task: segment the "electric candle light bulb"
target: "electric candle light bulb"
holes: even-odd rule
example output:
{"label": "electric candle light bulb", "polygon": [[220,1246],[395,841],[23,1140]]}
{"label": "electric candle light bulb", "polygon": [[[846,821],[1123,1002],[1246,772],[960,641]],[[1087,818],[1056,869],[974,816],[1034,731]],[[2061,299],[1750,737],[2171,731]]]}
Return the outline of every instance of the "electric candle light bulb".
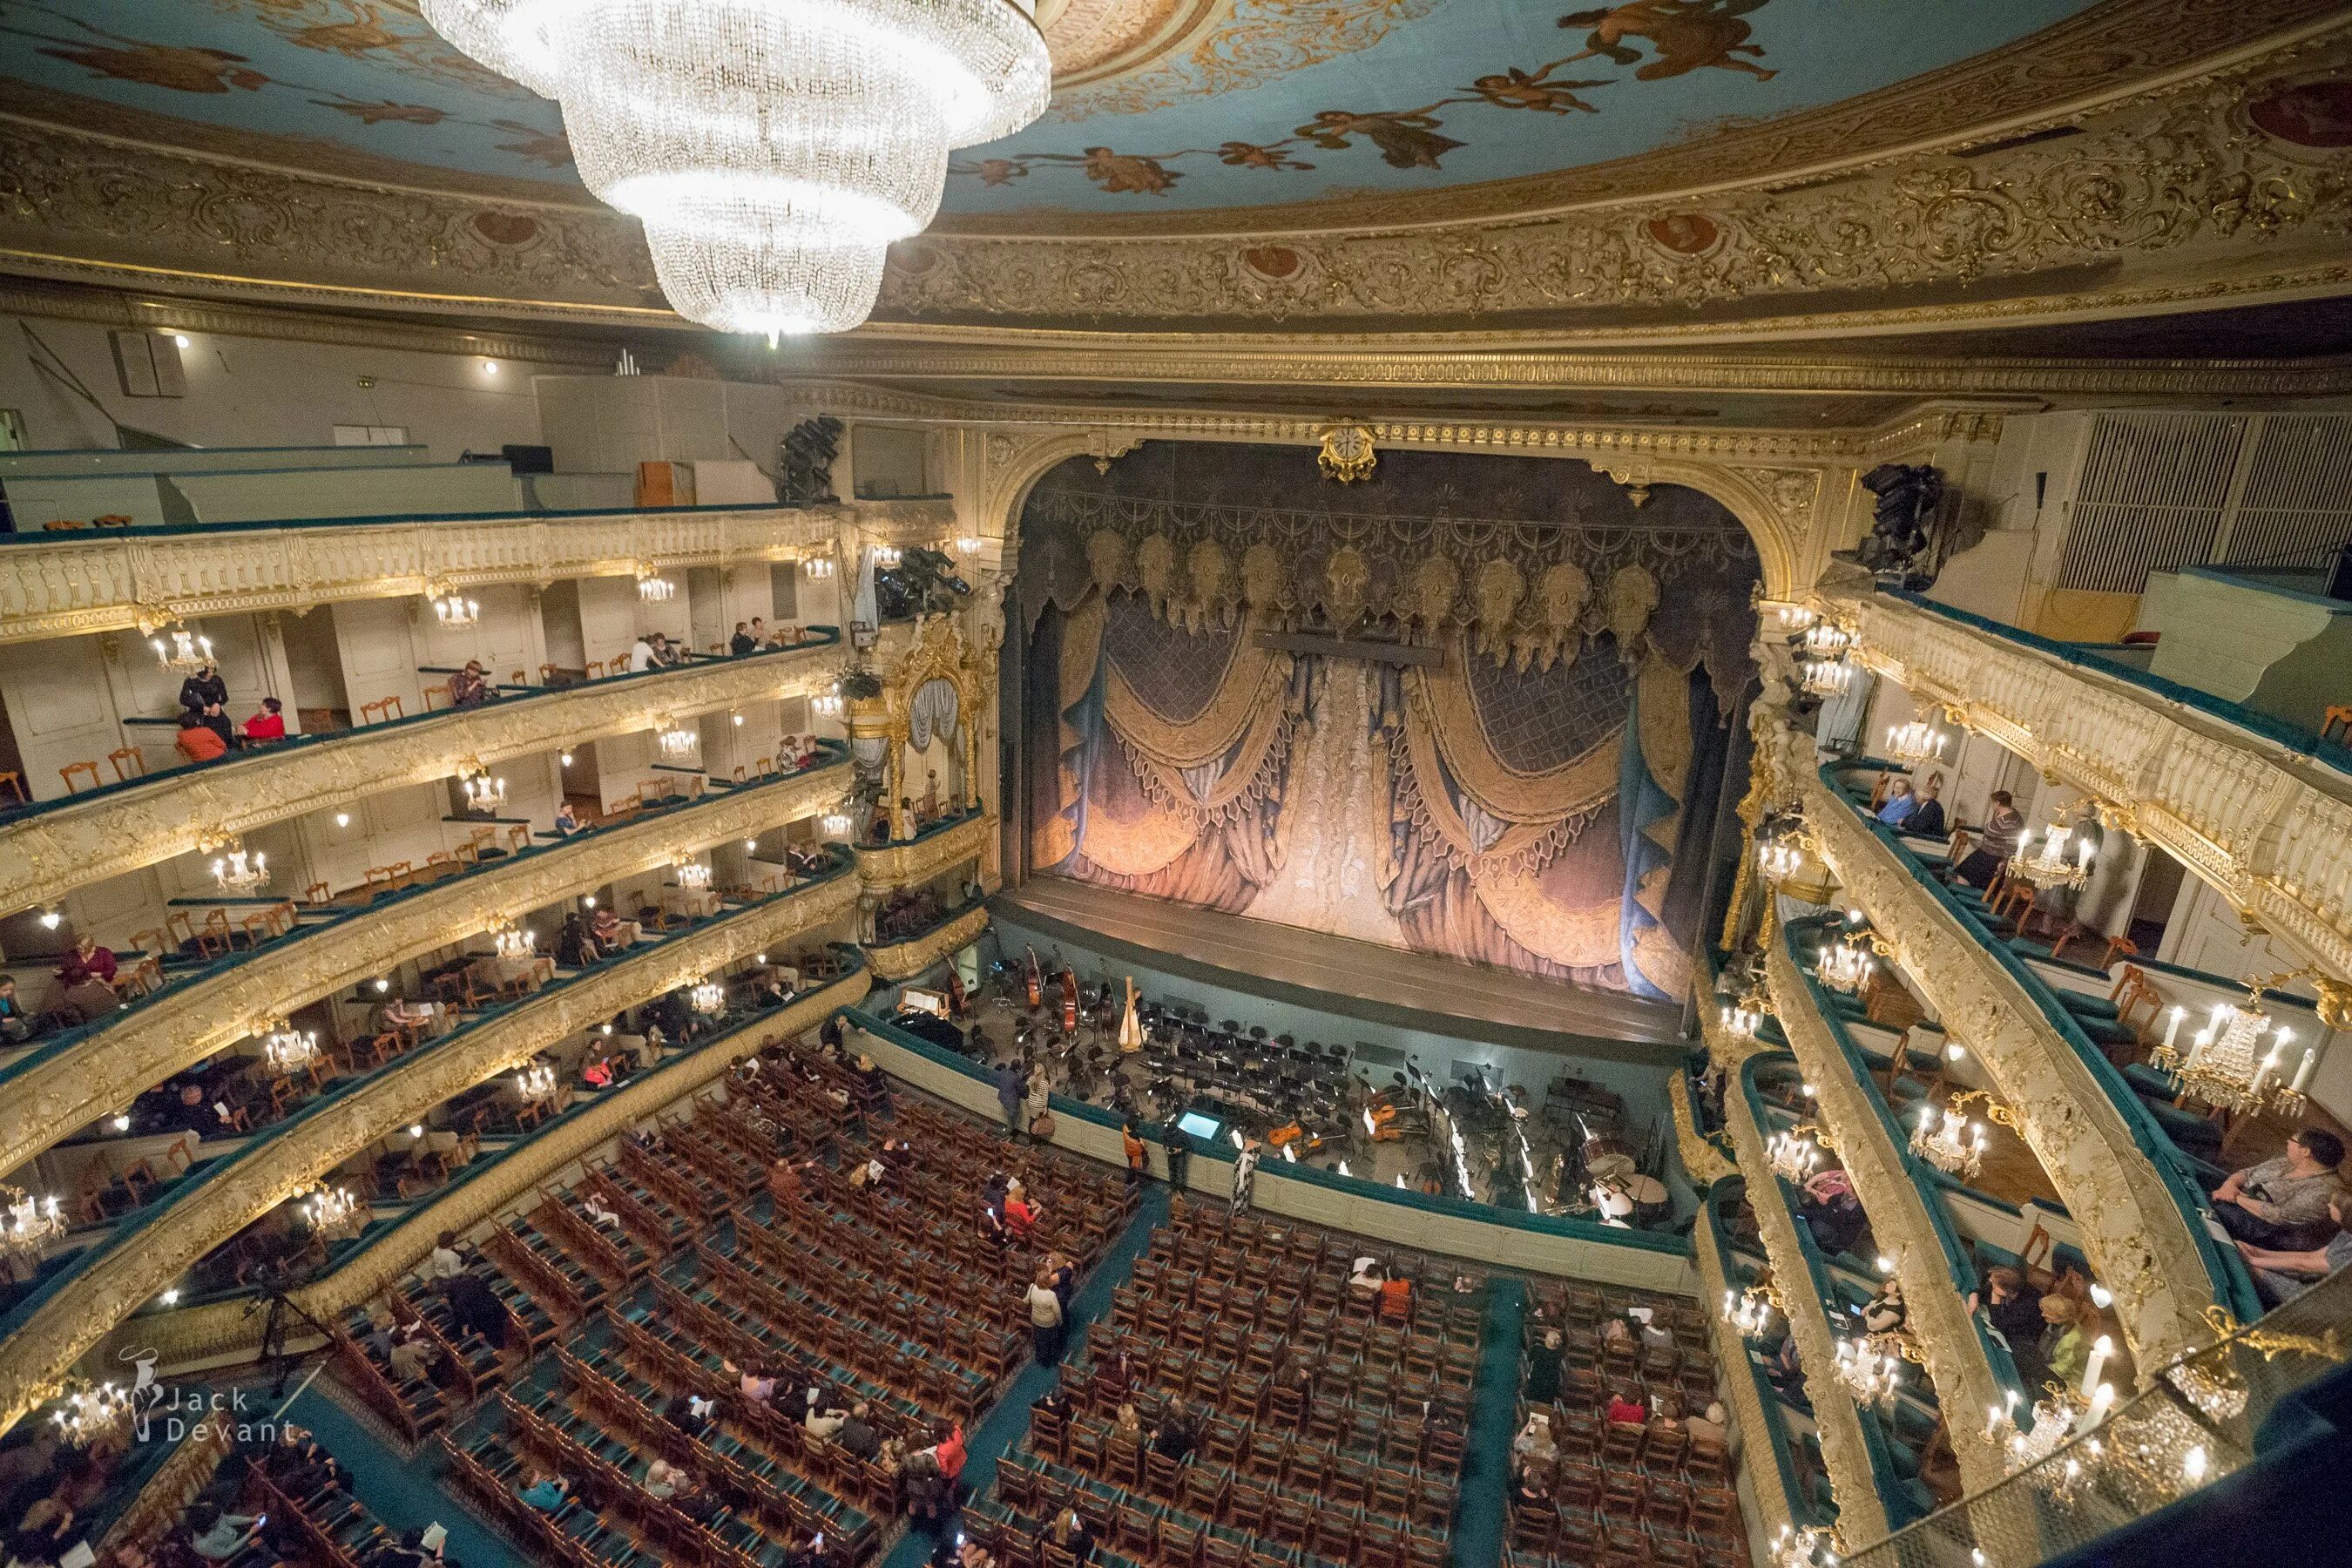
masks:
{"label": "electric candle light bulb", "polygon": [[2161,1047],[2168,1052],[2173,1048],[2177,1035],[2187,1011],[2185,1006],[2175,1005],[2168,1012],[2167,1026]]}

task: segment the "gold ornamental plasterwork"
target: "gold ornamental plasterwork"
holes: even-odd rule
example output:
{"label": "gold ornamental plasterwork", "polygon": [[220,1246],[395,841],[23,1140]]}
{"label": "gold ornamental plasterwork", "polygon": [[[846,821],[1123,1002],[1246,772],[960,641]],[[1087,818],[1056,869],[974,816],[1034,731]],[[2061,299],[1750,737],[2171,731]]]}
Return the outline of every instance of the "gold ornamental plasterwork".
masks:
{"label": "gold ornamental plasterwork", "polygon": [[853,880],[837,875],[827,881],[713,921],[522,1001],[487,1025],[420,1049],[349,1089],[330,1103],[271,1130],[195,1177],[173,1198],[170,1224],[146,1226],[136,1244],[107,1247],[0,1342],[0,1432],[53,1394],[68,1370],[125,1315],[152,1300],[206,1254],[398,1126],[415,1121],[447,1099],[624,1010],[848,914],[856,896]]}
{"label": "gold ornamental plasterwork", "polygon": [[[1781,336],[1915,324],[1978,324],[2289,299],[2352,283],[2343,242],[2351,199],[2341,155],[2284,145],[2252,126],[2247,108],[2277,83],[2342,68],[2348,48],[2339,30],[2172,83],[2084,119],[2074,134],[1954,159],[1937,149],[1891,154],[1843,178],[1717,186],[1703,196],[1633,198],[1530,218],[1486,214],[1444,220],[1427,195],[1386,226],[1291,230],[1226,213],[1227,233],[1172,236],[1162,214],[1136,237],[937,233],[898,246],[882,291],[881,319],[1022,325],[1239,323],[1540,325],[1548,341],[1654,343],[1753,334],[1759,301]],[[139,147],[19,119],[0,122],[0,258],[19,273],[314,304],[359,304],[626,323],[667,322],[635,226],[615,215],[567,208],[533,209],[527,240],[500,244],[497,207],[462,195],[313,178]],[[2248,25],[2242,8],[2203,0],[2193,24],[2166,5],[2174,32],[2233,44]],[[1680,319],[1658,317],[1659,305],[1712,308]]]}
{"label": "gold ornamental plasterwork", "polygon": [[1668,1090],[1678,1153],[1685,1173],[1695,1188],[1703,1193],[1725,1177],[1738,1173],[1730,1159],[1698,1131],[1690,1100],[1687,1075],[1677,1071],[1669,1077]]}
{"label": "gold ornamental plasterwork", "polygon": [[845,759],[792,777],[740,787],[686,806],[590,834],[536,854],[493,862],[331,925],[310,928],[278,941],[214,975],[187,983],[162,1003],[119,1012],[70,1048],[20,1068],[0,1109],[0,1171],[12,1171],[50,1144],[116,1109],[161,1080],[249,1036],[256,1020],[284,1017],[315,998],[343,991],[489,927],[492,921],[580,896],[614,880],[702,850],[714,843],[750,837],[811,814],[838,799],[852,772]]}
{"label": "gold ornamental plasterwork", "polygon": [[818,692],[831,685],[841,665],[838,643],[823,643],[744,660],[698,663],[623,682],[595,683],[444,713],[415,722],[356,730],[311,744],[240,753],[210,768],[183,773],[128,790],[62,802],[0,826],[0,912],[53,902],[70,890],[231,839],[285,818],[344,805],[390,789],[455,776],[462,764],[492,765],[509,758],[582,745],[600,737],[652,729],[657,717],[687,715]]}
{"label": "gold ornamental plasterwork", "polygon": [[642,564],[666,571],[787,560],[831,542],[846,521],[938,503],[858,503],[857,507],[698,513],[647,511],[572,518],[446,518],[421,523],[337,523],[310,527],[109,532],[85,530],[44,533],[0,553],[0,643],[116,630],[147,632],[170,621],[257,610],[305,610],[320,604],[456,591],[499,584],[543,584],[569,578],[635,574]]}
{"label": "gold ornamental plasterwork", "polygon": [[[1857,1082],[1779,935],[1773,937],[1765,959],[1773,1005],[1804,1080],[1814,1087],[1813,1112],[1822,1122],[1868,1218],[1878,1252],[1892,1258],[1908,1310],[1907,1325],[1922,1349],[1940,1409],[1973,1412],[2004,1405],[2004,1397],[1958,1281],[1954,1279],[1926,1204],[1939,1201],[1917,1185],[1866,1089]],[[1999,1482],[2006,1473],[2001,1449],[1986,1440],[1978,1422],[1955,1421],[1948,1433],[1967,1492],[1979,1492]],[[1744,1095],[1727,1093],[1727,1121],[1749,1120]],[[1753,1151],[1760,1160],[1764,1150],[1759,1137]],[[1769,1172],[1769,1163],[1748,1167]],[[1802,1279],[1801,1272],[1779,1277]]]}
{"label": "gold ornamental plasterwork", "polygon": [[[341,1258],[329,1273],[293,1294],[295,1301],[322,1321],[335,1321],[418,1267],[445,1229],[465,1235],[518,1205],[572,1165],[642,1122],[704,1089],[740,1060],[776,1041],[803,1035],[842,1008],[857,1006],[871,987],[871,975],[862,967],[849,975],[598,1096],[594,1104],[534,1132],[499,1159],[494,1171],[474,1175],[411,1210],[401,1221]],[[195,1362],[237,1361],[258,1353],[261,1322],[243,1300],[194,1306],[122,1324],[90,1360],[97,1366],[117,1366],[116,1351],[132,1345],[155,1352],[164,1371]]]}
{"label": "gold ornamental plasterwork", "polygon": [[[1056,50],[1055,91],[1041,125],[1069,123],[1101,116],[1147,113],[1202,94],[1241,92],[1314,65],[1362,51],[1381,41],[1395,25],[1429,15],[1436,0],[1240,0],[1202,7],[1216,18],[1205,30],[1195,20],[1180,41],[1191,46],[1178,58],[1160,58],[1108,70],[1064,75]],[[1088,0],[1072,0],[1074,9]]]}
{"label": "gold ornamental plasterwork", "polygon": [[[1874,930],[1889,941],[1907,984],[1932,1013],[1971,1044],[2000,1094],[2021,1117],[2021,1131],[2068,1213],[2077,1217],[2092,1272],[2113,1293],[2118,1323],[2139,1367],[2156,1367],[2187,1350],[2202,1331],[2200,1312],[2221,1294],[2181,1208],[2092,1069],[2051,1026],[2029,994],[1856,818],[1850,805],[1823,783],[1810,759],[1812,739],[1786,726],[1785,714],[1759,705],[1751,715],[1759,745],[1782,752],[1778,770],[1791,781],[1817,844],[1816,856],[1840,882],[1840,899],[1866,911]],[[1785,952],[1776,952],[1767,961],[1786,967]]]}
{"label": "gold ornamental plasterwork", "polygon": [[881,847],[855,847],[859,882],[870,891],[879,892],[914,885],[958,863],[979,856],[995,830],[997,820],[992,814],[981,813],[954,826],[908,843]]}
{"label": "gold ornamental plasterwork", "polygon": [[2129,831],[2166,849],[2278,941],[2340,982],[2352,979],[2352,794],[2340,776],[2275,742],[2199,716],[2125,679],[2086,669],[1899,601],[1871,596],[1823,601],[1845,608],[1861,626],[1860,660],[1925,703],[1938,706],[2051,777],[2098,798]]}
{"label": "gold ornamental plasterwork", "polygon": [[1727,1369],[1723,1381],[1727,1401],[1742,1439],[1738,1447],[1748,1458],[1742,1468],[1761,1517],[1751,1521],[1751,1535],[1769,1541],[1793,1520],[1791,1504],[1775,1453],[1775,1436],[1781,1429],[1764,1409],[1744,1342],[1723,1321],[1718,1305],[1736,1290],[1722,1267],[1723,1247],[1717,1226],[1711,1191],[1703,1191],[1694,1233],[1696,1262],[1713,1347],[1718,1365]]}
{"label": "gold ornamental plasterwork", "polygon": [[1836,1365],[1836,1339],[1794,1230],[1794,1221],[1764,1151],[1765,1136],[1755,1125],[1744,1096],[1736,1087],[1725,1095],[1727,1124],[1741,1170],[1749,1172],[1748,1200],[1775,1279],[1780,1281],[1785,1320],[1796,1341],[1801,1363],[1808,1370],[1813,1417],[1841,1526],[1851,1540],[1877,1540],[1888,1533],[1888,1521],[1876,1483],[1860,1409],[1827,1370]]}
{"label": "gold ornamental plasterwork", "polygon": [[866,959],[877,978],[894,983],[912,978],[978,940],[989,924],[989,911],[982,906],[960,914],[940,927],[904,942],[866,948]]}

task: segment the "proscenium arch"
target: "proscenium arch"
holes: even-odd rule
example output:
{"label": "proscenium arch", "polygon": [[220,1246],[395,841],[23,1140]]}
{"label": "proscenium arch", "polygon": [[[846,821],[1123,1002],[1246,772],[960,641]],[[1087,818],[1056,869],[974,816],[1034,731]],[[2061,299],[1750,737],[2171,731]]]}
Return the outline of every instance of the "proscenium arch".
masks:
{"label": "proscenium arch", "polygon": [[[1828,467],[1800,464],[1769,472],[1810,478],[1811,492],[1799,519],[1789,518],[1753,471],[1737,466],[1693,459],[1633,458],[1603,450],[1497,448],[1481,442],[1426,441],[1386,442],[1386,449],[1455,452],[1469,455],[1557,458],[1578,461],[1604,475],[1635,474],[1642,485],[1675,484],[1696,490],[1722,505],[1748,532],[1757,550],[1762,595],[1768,599],[1787,600],[1801,592],[1801,565],[1827,485]],[[1019,447],[1002,464],[989,463],[980,516],[1002,542],[1003,570],[1008,578],[1017,568],[1020,521],[1028,496],[1046,473],[1075,456],[1110,460],[1150,440],[1316,447],[1318,437],[1255,429],[1225,436],[1138,425],[1109,432],[1099,427],[1056,432]]]}

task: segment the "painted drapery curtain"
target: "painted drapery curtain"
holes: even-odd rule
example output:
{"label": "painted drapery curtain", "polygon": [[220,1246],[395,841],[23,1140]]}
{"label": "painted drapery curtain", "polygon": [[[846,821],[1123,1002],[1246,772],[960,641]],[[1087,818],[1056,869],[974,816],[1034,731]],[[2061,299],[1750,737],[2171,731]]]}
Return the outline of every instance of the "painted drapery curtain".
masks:
{"label": "painted drapery curtain", "polygon": [[[1577,464],[1542,459],[1390,453],[1372,485],[1319,484],[1309,455],[1294,449],[1150,443],[1101,475],[1084,460],[1046,476],[1024,509],[1015,610],[1030,627],[1024,710],[1032,866],[1106,887],[1649,998],[1681,994],[1700,900],[1676,880],[1700,878],[1733,731],[1727,721],[1748,679],[1755,553],[1734,518],[1699,493],[1660,486],[1638,510],[1622,489]],[[1418,650],[1358,658],[1268,637],[1300,632]]]}

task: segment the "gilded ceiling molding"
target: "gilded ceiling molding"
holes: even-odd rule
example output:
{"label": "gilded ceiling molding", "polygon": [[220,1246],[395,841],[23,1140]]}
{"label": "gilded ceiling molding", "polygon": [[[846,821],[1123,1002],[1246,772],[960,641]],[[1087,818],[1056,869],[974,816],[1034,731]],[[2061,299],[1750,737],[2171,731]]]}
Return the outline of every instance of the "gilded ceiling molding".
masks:
{"label": "gilded ceiling molding", "polygon": [[357,917],[282,938],[216,974],[187,983],[161,1003],[118,1013],[70,1048],[20,1063],[0,1104],[0,1171],[9,1171],[168,1077],[252,1034],[257,1023],[284,1016],[318,997],[343,991],[488,928],[492,921],[580,896],[615,879],[798,819],[839,799],[852,769],[845,759],[798,775],[736,788],[686,806],[607,828],[533,854],[494,862],[389,901]]}
{"label": "gilded ceiling molding", "polygon": [[[1766,973],[1774,1008],[1805,1081],[1815,1088],[1814,1111],[1833,1140],[1839,1163],[1849,1173],[1880,1252],[1891,1258],[1908,1308],[1907,1326],[1924,1355],[1939,1409],[1955,1414],[1947,1427],[1967,1493],[1981,1493],[2005,1478],[2005,1461],[1999,1445],[1988,1442],[1973,1414],[2005,1405],[2005,1394],[1948,1267],[1926,1204],[1938,1200],[1921,1191],[1865,1089],[1854,1081],[1847,1059],[1817,1011],[1811,993],[1777,935],[1767,944]],[[1728,1121],[1751,1121],[1746,1100],[1736,1089],[1725,1096]],[[1762,1139],[1750,1125],[1754,1155],[1762,1158]],[[2041,1392],[2026,1388],[2029,1405]],[[1769,1163],[1746,1167],[1769,1173]],[[1751,1150],[1740,1148],[1744,1164]]]}
{"label": "gilded ceiling molding", "polygon": [[856,900],[855,882],[838,877],[714,921],[599,967],[570,984],[540,992],[483,1026],[415,1051],[310,1113],[299,1116],[195,1176],[173,1200],[168,1223],[147,1226],[135,1245],[110,1247],[29,1314],[0,1345],[0,1432],[56,1394],[75,1363],[124,1317],[151,1301],[205,1255],[392,1131],[420,1118],[436,1105],[624,1010],[748,957],[756,951],[845,917]]}
{"label": "gilded ceiling molding", "polygon": [[997,818],[985,813],[971,816],[957,826],[910,842],[882,847],[854,847],[859,881],[868,891],[882,892],[919,883],[943,870],[978,856],[996,829]]}
{"label": "gilded ceiling molding", "polygon": [[940,502],[858,502],[855,507],[698,511],[636,511],[547,516],[457,517],[392,523],[325,520],[312,526],[123,531],[74,530],[39,535],[0,549],[0,643],[122,630],[145,634],[170,621],[260,610],[306,611],[316,605],[456,591],[507,583],[541,586],[569,578],[635,574],[641,564],[669,571],[790,560],[832,542],[845,521],[913,511],[928,520],[941,511]]}
{"label": "gilded ceiling molding", "polygon": [[1842,601],[1863,628],[1857,655],[1868,667],[2056,779],[2101,799],[2127,830],[2168,851],[2282,942],[2341,983],[2352,980],[2352,792],[2340,775],[2268,739],[2202,717],[2125,679],[2084,668],[1897,600],[1869,596]]}
{"label": "gilded ceiling molding", "polygon": [[1703,1187],[1694,1234],[1696,1261],[1709,1328],[1710,1342],[1718,1365],[1726,1369],[1722,1385],[1741,1440],[1736,1447],[1749,1484],[1757,1517],[1749,1519],[1750,1540],[1769,1541],[1786,1525],[1793,1528],[1794,1515],[1777,1455],[1775,1437],[1778,1427],[1764,1408],[1744,1341],[1723,1321],[1719,1304],[1737,1291],[1722,1268],[1723,1243],[1717,1229],[1711,1192]]}
{"label": "gilded ceiling molding", "polygon": [[2000,1097],[2021,1113],[2021,1133],[2047,1173],[2063,1207],[2081,1224],[2084,1251],[2097,1279],[2114,1293],[2116,1315],[2139,1368],[2154,1368],[2182,1353],[2206,1333],[2200,1315],[2221,1294],[2187,1216],[2098,1080],[2018,984],[1858,820],[1847,802],[1830,789],[1810,761],[1813,740],[1788,726],[1785,712],[1759,704],[1751,713],[1759,745],[1783,753],[1778,768],[1791,783],[1819,846],[1818,858],[1841,884],[1840,899],[1862,909],[1891,944],[1906,983],[1934,1016],[1946,1019],[1976,1050]]}
{"label": "gilded ceiling molding", "polygon": [[0,913],[55,901],[68,891],[187,853],[211,848],[273,822],[354,802],[394,788],[453,777],[463,768],[581,745],[600,737],[651,730],[658,720],[816,693],[830,687],[841,667],[841,645],[831,641],[736,662],[699,662],[621,682],[599,682],[440,714],[414,723],[358,729],[314,743],[234,754],[216,764],[116,793],[63,799],[39,813],[0,825]]}
{"label": "gilded ceiling molding", "polygon": [[877,978],[896,984],[919,975],[938,963],[974,942],[989,925],[989,911],[982,906],[965,911],[935,929],[906,942],[886,945],[870,945],[865,949],[867,960]]}
{"label": "gilded ceiling molding", "polygon": [[1748,1194],[1791,1335],[1795,1337],[1822,1457],[1836,1505],[1841,1533],[1849,1542],[1873,1542],[1889,1534],[1889,1522],[1878,1490],[1859,1408],[1833,1374],[1836,1339],[1796,1235],[1788,1199],[1771,1173],[1763,1132],[1756,1126],[1744,1095],[1736,1087],[1725,1095],[1727,1124],[1741,1170],[1749,1173]]}
{"label": "gilded ceiling molding", "polygon": [[[965,322],[1000,329],[1072,324],[1260,329],[1268,324],[1537,329],[1546,342],[1687,343],[1746,337],[2108,317],[2309,297],[2352,284],[2342,245],[2352,206],[2341,151],[2287,141],[2249,111],[2276,89],[2342,69],[2352,50],[2341,9],[2312,0],[2273,0],[2307,26],[2293,41],[2250,59],[2239,54],[2092,113],[2058,115],[2072,133],[1954,157],[1937,145],[1887,154],[1834,178],[1717,180],[1679,147],[1670,156],[1706,187],[1671,200],[1643,195],[1531,216],[1475,210],[1476,192],[1398,195],[1395,216],[1372,226],[1286,228],[1278,214],[1216,214],[1224,233],[1181,236],[1163,213],[1139,237],[1020,235],[928,234],[895,247],[878,310],[883,321]],[[314,305],[487,313],[526,320],[668,326],[636,225],[613,213],[284,173],[16,119],[0,121],[0,264],[37,276]],[[2147,0],[2142,30],[2228,48],[2251,29],[2242,5],[2200,8]],[[2082,81],[2113,83],[2116,51],[2084,44]],[[2046,75],[2025,110],[2048,107]],[[2053,67],[2027,53],[2029,75]],[[1768,131],[1740,140],[1778,146]]]}

